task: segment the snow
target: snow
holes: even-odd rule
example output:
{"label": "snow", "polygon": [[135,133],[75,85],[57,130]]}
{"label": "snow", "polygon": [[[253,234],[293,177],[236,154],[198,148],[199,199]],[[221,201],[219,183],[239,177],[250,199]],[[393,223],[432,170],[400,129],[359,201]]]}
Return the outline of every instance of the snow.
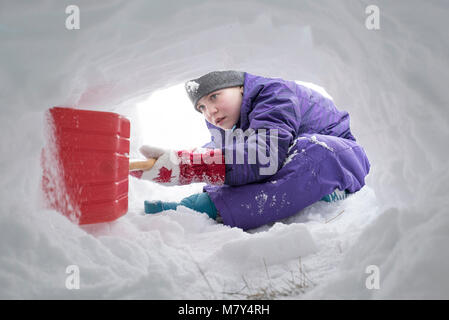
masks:
{"label": "snow", "polygon": [[255,199],[257,203],[258,209],[258,214],[262,214],[265,204],[268,199],[268,195],[262,191],[257,195],[256,194]]}
{"label": "snow", "polygon": [[[250,1],[238,3],[218,1],[114,1],[100,4],[82,1],[27,4],[12,1],[0,4],[0,60],[1,199],[0,228],[0,298],[80,299],[117,298],[184,299],[253,297],[267,287],[281,291],[290,280],[299,284],[307,274],[308,286],[287,286],[286,298],[364,298],[368,299],[449,298],[449,253],[446,247],[449,240],[447,145],[449,112],[446,85],[449,81],[447,53],[449,46],[445,25],[449,10],[446,2],[398,1],[359,1],[355,2],[313,1]],[[177,85],[211,71],[227,69],[303,81],[325,89],[340,109],[348,111],[351,117],[351,130],[367,153],[372,166],[364,188],[343,201],[332,203],[319,202],[288,219],[247,232],[218,224],[204,215],[183,207],[173,211],[149,216],[143,214],[143,200],[177,201],[203,188],[201,184],[179,187],[164,187],[130,177],[129,211],[125,216],[111,223],[79,227],[55,211],[42,208],[40,189],[40,155],[44,140],[44,113],[50,106],[63,105],[87,109],[117,112],[128,117],[132,123],[130,156],[135,157],[142,140],[142,127],[136,106],[157,90]],[[67,30],[65,8],[69,5],[79,5],[81,19],[80,30]],[[380,11],[380,30],[367,30],[365,7],[376,4]],[[80,290],[66,289],[67,267],[77,265],[80,271]],[[380,288],[371,290],[366,287],[367,267],[372,265],[379,267]],[[190,130],[187,122],[181,130]]]}
{"label": "snow", "polygon": [[333,151],[333,149],[329,147],[328,147],[326,143],[322,141],[320,141],[315,137],[317,136],[312,136],[311,138],[310,136],[310,141],[313,143],[320,145],[325,148],[331,151]]}
{"label": "snow", "polygon": [[197,82],[193,81],[188,81],[186,84],[186,88],[188,92],[192,92],[196,93],[199,87],[199,84]]}
{"label": "snow", "polygon": [[[333,149],[330,147],[324,142],[317,139],[316,136],[311,136],[310,138],[304,137],[299,137],[294,140],[289,147],[287,153],[289,153],[291,149],[295,146],[298,140],[303,139],[307,139],[311,142],[321,146],[333,152]],[[298,152],[299,151],[296,150],[287,156],[282,165],[283,168],[286,165],[294,159],[298,153]],[[305,149],[301,149],[301,152],[305,152]]]}
{"label": "snow", "polygon": [[297,150],[294,151],[294,152],[287,156],[284,162],[283,163],[282,167],[283,167],[293,160],[293,159],[297,154]]}

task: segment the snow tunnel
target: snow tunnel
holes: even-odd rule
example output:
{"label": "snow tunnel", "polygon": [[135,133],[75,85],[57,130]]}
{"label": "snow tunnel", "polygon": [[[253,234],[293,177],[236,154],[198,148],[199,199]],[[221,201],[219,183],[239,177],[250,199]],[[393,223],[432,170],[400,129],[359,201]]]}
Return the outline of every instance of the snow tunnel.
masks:
{"label": "snow tunnel", "polygon": [[[268,268],[271,284],[280,290],[286,279],[295,278],[299,265],[311,281],[301,291],[295,286],[287,287],[287,296],[295,299],[310,298],[394,299],[403,298],[448,298],[449,280],[444,274],[449,267],[448,241],[449,218],[446,212],[448,183],[447,146],[449,111],[447,107],[448,59],[449,39],[444,35],[449,6],[441,1],[282,1],[112,1],[97,3],[76,0],[39,3],[9,2],[0,4],[0,48],[1,153],[2,161],[0,233],[0,298],[72,298],[223,299],[252,297],[263,290]],[[200,214],[184,209],[149,218],[142,214],[142,199],[178,200],[201,187],[196,185],[168,188],[130,179],[129,213],[115,222],[83,228],[75,225],[54,211],[42,208],[40,189],[40,154],[44,139],[43,116],[48,107],[64,105],[83,109],[116,112],[131,120],[131,156],[136,156],[147,123],[159,123],[158,130],[151,133],[160,144],[175,144],[174,128],[187,132],[204,123],[194,111],[182,121],[173,122],[169,113],[158,111],[158,102],[147,102],[151,96],[211,71],[228,69],[310,83],[323,88],[333,99],[338,108],[350,112],[352,131],[366,151],[372,166],[364,188],[348,202],[329,206],[320,203],[285,221],[250,232],[219,226]],[[67,290],[67,267],[76,265],[80,271],[79,290]],[[372,266],[377,267],[378,287],[370,288],[367,281]],[[150,120],[142,119],[140,110],[146,102]],[[207,142],[206,130],[191,138]],[[241,292],[243,278],[249,286]]]}

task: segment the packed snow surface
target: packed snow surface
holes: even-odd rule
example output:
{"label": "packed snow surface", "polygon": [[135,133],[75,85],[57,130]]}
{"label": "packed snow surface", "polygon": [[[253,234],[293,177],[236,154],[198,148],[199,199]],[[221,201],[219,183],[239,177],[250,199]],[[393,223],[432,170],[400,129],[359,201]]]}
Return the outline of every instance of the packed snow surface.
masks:
{"label": "packed snow surface", "polygon": [[[5,2],[0,3],[0,121],[1,139],[0,298],[62,298],[179,299],[288,298],[449,298],[449,256],[448,173],[447,168],[449,125],[448,91],[446,87],[449,82],[447,22],[449,7],[446,1],[237,1],[131,1],[115,0],[100,3],[87,1]],[[342,201],[332,203],[318,202],[285,220],[247,232],[218,224],[204,215],[184,207],[152,216],[143,214],[143,200],[177,201],[203,188],[201,184],[178,187],[166,187],[129,177],[129,212],[115,222],[79,227],[55,211],[42,208],[40,188],[40,157],[44,139],[44,111],[53,106],[74,106],[84,109],[118,112],[132,120],[131,156],[137,156],[143,130],[136,106],[157,90],[180,84],[210,71],[227,69],[242,70],[251,73],[306,82],[325,89],[339,108],[350,112],[352,132],[368,154],[372,167],[364,188]],[[367,29],[365,8],[375,4],[380,12],[379,30]],[[67,30],[68,5],[77,5],[80,12],[80,29]],[[71,266],[78,266],[80,289],[67,289]],[[372,266],[377,266],[380,288],[370,289],[367,281]],[[159,121],[170,123],[170,117]]]}

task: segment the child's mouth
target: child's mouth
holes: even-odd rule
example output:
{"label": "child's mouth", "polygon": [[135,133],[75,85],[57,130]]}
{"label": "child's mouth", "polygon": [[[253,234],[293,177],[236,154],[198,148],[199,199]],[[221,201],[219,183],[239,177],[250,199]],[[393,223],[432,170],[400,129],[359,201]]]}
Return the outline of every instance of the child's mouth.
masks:
{"label": "child's mouth", "polygon": [[219,118],[216,122],[217,125],[221,123],[225,118],[226,117],[221,117],[223,118]]}

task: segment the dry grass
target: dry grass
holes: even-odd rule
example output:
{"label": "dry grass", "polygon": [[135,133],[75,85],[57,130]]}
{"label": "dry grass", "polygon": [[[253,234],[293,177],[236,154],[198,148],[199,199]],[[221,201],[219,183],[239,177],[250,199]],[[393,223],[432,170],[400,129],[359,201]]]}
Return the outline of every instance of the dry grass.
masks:
{"label": "dry grass", "polygon": [[[316,284],[308,278],[301,261],[301,257],[298,257],[298,269],[294,271],[290,271],[291,279],[287,280],[283,279],[284,286],[278,285],[277,288],[273,288],[272,280],[269,274],[268,268],[264,259],[263,259],[267,281],[264,285],[255,287],[251,285],[245,278],[244,275],[241,275],[243,284],[241,289],[237,291],[225,291],[224,288],[221,292],[221,299],[235,299],[258,300],[264,300],[283,299],[281,298],[296,296],[305,293],[307,289],[315,286]],[[206,275],[190,253],[188,254],[197,267],[199,272],[210,290],[211,294],[203,293],[202,294],[205,299],[218,299],[217,294]]]}
{"label": "dry grass", "polygon": [[342,211],[334,217],[330,219],[325,221],[325,223],[328,223],[332,221],[338,217],[342,214],[343,214],[344,210]]}
{"label": "dry grass", "polygon": [[251,286],[242,274],[242,278],[244,285],[240,290],[233,292],[222,292],[224,298],[255,300],[264,300],[281,299],[287,297],[295,296],[300,294],[304,294],[306,290],[316,285],[308,278],[308,277],[301,262],[301,257],[298,258],[298,270],[289,272],[291,273],[291,279],[287,280],[283,279],[284,285],[275,288],[273,287],[271,278],[269,274],[268,269],[264,260],[265,271],[267,276],[267,283],[261,286],[255,287]]}

